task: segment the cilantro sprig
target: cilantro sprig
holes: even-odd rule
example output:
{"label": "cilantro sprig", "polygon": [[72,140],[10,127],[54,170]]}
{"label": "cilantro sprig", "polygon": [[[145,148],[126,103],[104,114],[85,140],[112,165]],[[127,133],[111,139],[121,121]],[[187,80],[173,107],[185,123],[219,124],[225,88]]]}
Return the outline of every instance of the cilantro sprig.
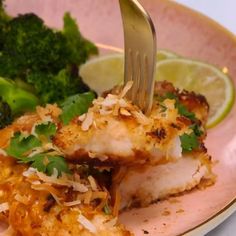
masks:
{"label": "cilantro sprig", "polygon": [[193,151],[193,150],[198,148],[199,147],[199,143],[198,138],[193,131],[192,133],[188,134],[184,134],[180,136],[181,145],[182,149],[184,152],[188,152]]}
{"label": "cilantro sprig", "polygon": [[67,125],[71,120],[77,116],[81,115],[86,112],[87,112],[95,97],[95,94],[92,92],[86,92],[86,93],[74,95],[67,98],[61,105],[62,109],[62,113],[60,117],[63,123],[63,124]]}
{"label": "cilantro sprig", "polygon": [[6,151],[8,155],[20,160],[22,157],[33,149],[41,146],[41,141],[36,137],[32,135],[26,136],[19,132],[16,132],[12,138],[11,139],[10,144],[6,150]]}
{"label": "cilantro sprig", "polygon": [[52,136],[56,134],[56,126],[53,122],[49,122],[46,124],[40,124],[35,127],[35,133],[39,136],[30,135],[26,136],[20,132],[16,132],[12,138],[11,137],[10,143],[6,150],[7,154],[12,157],[16,159],[19,163],[30,164],[34,168],[41,172],[43,172],[51,176],[56,168],[59,177],[63,173],[70,173],[68,165],[63,157],[59,155],[52,155],[49,150],[42,153],[36,154],[30,157],[29,155],[35,148],[42,147],[42,141],[39,139],[41,138],[44,140],[50,140]]}
{"label": "cilantro sprig", "polygon": [[197,124],[194,124],[189,127],[192,131],[190,134],[186,134],[186,133],[180,136],[181,145],[183,152],[189,152],[194,150],[198,148],[200,144],[199,139],[202,135],[204,133]]}
{"label": "cilantro sprig", "polygon": [[40,172],[43,172],[47,174],[47,175],[51,175],[54,173],[54,169],[56,169],[58,173],[58,176],[61,176],[62,173],[70,173],[68,166],[63,157],[55,155],[49,155],[44,153],[42,154],[37,154],[32,157],[28,158],[22,158],[21,162],[24,163],[30,163],[32,167],[36,169]]}
{"label": "cilantro sprig", "polygon": [[198,120],[193,112],[189,111],[185,105],[181,103],[177,95],[172,93],[168,93],[168,92],[158,100],[160,100],[161,107],[163,106],[162,103],[165,99],[174,99],[175,101],[175,107],[180,115],[185,117],[189,119],[193,123],[188,127],[193,131],[188,134],[186,133],[180,136],[181,145],[183,152],[189,152],[194,150],[198,148],[200,144],[199,138],[203,133],[203,132],[200,127],[197,123]]}
{"label": "cilantro sprig", "polygon": [[52,139],[50,138],[53,137],[56,133],[57,127],[54,123],[50,122],[46,123],[44,123],[40,124],[35,127],[35,133],[39,136],[44,136],[48,139]]}
{"label": "cilantro sprig", "polygon": [[178,113],[182,116],[189,118],[191,121],[195,122],[197,119],[194,113],[189,111],[185,105],[180,102],[178,96],[172,93],[168,92],[164,95],[166,96],[161,97],[161,102],[162,102],[166,99],[171,99],[175,100],[175,107],[178,111]]}

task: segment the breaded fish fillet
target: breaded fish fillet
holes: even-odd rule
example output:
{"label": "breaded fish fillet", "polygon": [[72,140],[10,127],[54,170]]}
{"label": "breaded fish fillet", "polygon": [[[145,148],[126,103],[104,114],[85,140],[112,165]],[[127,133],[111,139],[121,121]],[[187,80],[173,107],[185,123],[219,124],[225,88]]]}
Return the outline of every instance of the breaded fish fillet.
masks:
{"label": "breaded fish fillet", "polygon": [[165,164],[153,166],[148,165],[139,167],[134,167],[126,169],[118,188],[119,188],[121,196],[121,209],[135,207],[143,207],[162,199],[165,199],[172,195],[178,194],[192,189],[200,184],[204,179],[204,184],[210,185],[214,183],[215,177],[211,171],[211,163],[207,154],[199,153],[193,153],[193,154],[185,156],[175,162],[170,162]]}
{"label": "breaded fish fillet", "polygon": [[8,236],[39,236],[91,236],[95,235],[106,236],[127,236],[132,235],[123,226],[117,223],[117,218],[110,214],[105,213],[99,205],[99,199],[103,199],[106,194],[98,185],[94,186],[94,184],[90,185],[84,176],[79,176],[75,170],[72,172],[74,177],[69,179],[65,176],[58,179],[52,176],[48,176],[22,164],[16,164],[15,160],[6,156],[0,155],[0,163],[1,167],[0,180],[0,221],[6,223],[7,230],[4,232],[0,232],[1,235]]}
{"label": "breaded fish fillet", "polygon": [[[87,113],[83,115],[66,126],[61,127],[55,137],[54,144],[65,154],[68,159],[75,161],[90,161],[94,163],[117,165],[131,165],[148,163],[155,164],[177,159],[181,157],[182,151],[180,140],[180,136],[191,131],[189,128],[193,121],[180,114],[176,106],[177,102],[187,107],[188,110],[196,115],[196,122],[200,125],[205,122],[208,112],[208,105],[206,101],[202,96],[176,90],[172,85],[166,82],[156,83],[156,92],[162,101],[156,101],[149,116],[144,115],[138,107],[134,106],[131,102],[126,100],[124,96],[127,90],[125,89],[117,95],[113,94],[107,94],[105,98],[100,97],[94,101],[92,106]],[[175,99],[164,96],[168,93],[172,93]],[[202,142],[200,137],[199,142]]]}
{"label": "breaded fish fillet", "polygon": [[[146,163],[147,164],[130,167],[121,167],[118,173],[113,176],[113,183],[114,187],[119,189],[121,196],[121,204],[120,209],[136,207],[143,207],[162,199],[164,199],[172,195],[182,193],[202,184],[204,181],[204,184],[209,185],[213,184],[215,180],[215,176],[212,172],[212,167],[211,158],[208,154],[203,142],[205,134],[202,134],[200,147],[197,151],[193,151],[186,153],[180,158],[170,161],[170,162],[151,165]],[[180,103],[184,105],[188,110],[190,112],[194,113],[198,119],[197,124],[203,126],[206,124],[209,108],[205,98],[201,95],[197,95],[192,92],[180,91],[174,88],[172,84],[165,82],[159,82],[155,84],[155,94],[160,97],[168,93],[177,96]],[[172,124],[177,126],[178,119],[185,119],[185,117],[178,118]],[[189,124],[186,119],[184,124]]]}

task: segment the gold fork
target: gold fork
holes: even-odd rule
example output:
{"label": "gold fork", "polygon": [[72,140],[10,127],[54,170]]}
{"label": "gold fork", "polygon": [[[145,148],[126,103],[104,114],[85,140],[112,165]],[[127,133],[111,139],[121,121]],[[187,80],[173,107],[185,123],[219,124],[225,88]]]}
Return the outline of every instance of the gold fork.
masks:
{"label": "gold fork", "polygon": [[149,112],[152,106],[154,85],[154,78],[156,59],[156,38],[155,29],[152,21],[150,17],[140,3],[136,0],[119,0],[122,18],[123,20],[124,35],[125,51],[125,84],[129,81],[133,81],[132,87],[127,94],[127,97],[133,101],[133,103],[140,107],[146,114]]}

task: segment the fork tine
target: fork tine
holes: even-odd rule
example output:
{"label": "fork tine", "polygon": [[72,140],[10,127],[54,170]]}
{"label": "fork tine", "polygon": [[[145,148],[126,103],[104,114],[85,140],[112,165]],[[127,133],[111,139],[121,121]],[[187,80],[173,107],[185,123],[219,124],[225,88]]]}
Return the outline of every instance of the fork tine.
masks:
{"label": "fork tine", "polygon": [[139,88],[140,80],[140,64],[139,57],[140,59],[140,54],[138,51],[134,53],[133,58],[133,65],[132,70],[133,78],[133,82],[132,95],[131,100],[135,102],[136,104],[137,96],[137,92]]}
{"label": "fork tine", "polygon": [[141,62],[141,77],[140,90],[139,99],[140,103],[140,107],[145,107],[145,111],[146,109],[146,103],[145,99],[146,95],[146,87],[147,83],[146,78],[147,80],[147,74],[146,59],[145,55],[142,55]]}
{"label": "fork tine", "polygon": [[137,0],[119,0],[123,22],[124,30],[125,52],[125,83],[131,80],[134,82],[132,87],[127,96],[146,113],[149,111],[152,105],[152,100],[154,83],[153,79],[154,79],[155,62],[156,54],[156,42],[155,31],[154,26],[148,14]]}

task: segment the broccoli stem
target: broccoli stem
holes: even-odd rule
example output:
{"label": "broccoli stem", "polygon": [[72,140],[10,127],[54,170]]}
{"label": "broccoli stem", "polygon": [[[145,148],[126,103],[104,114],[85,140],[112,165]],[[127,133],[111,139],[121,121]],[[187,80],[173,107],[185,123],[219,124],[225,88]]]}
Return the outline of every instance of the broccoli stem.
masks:
{"label": "broccoli stem", "polygon": [[0,93],[2,97],[2,100],[8,104],[11,109],[13,117],[14,116],[20,114],[27,111],[31,111],[35,109],[35,108],[39,103],[39,99],[33,94],[19,87],[13,82],[4,78],[0,77]]}

